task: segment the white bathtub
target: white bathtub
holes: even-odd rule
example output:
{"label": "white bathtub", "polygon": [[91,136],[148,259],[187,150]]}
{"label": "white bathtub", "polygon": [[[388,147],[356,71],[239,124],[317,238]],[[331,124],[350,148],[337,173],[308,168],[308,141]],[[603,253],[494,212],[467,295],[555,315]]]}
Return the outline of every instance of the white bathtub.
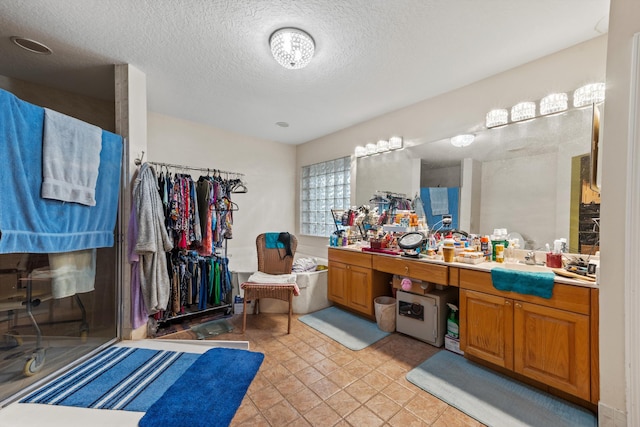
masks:
{"label": "white bathtub", "polygon": [[[321,270],[312,272],[296,273],[296,281],[300,290],[300,295],[293,298],[293,312],[297,314],[305,314],[323,309],[333,304],[327,298],[327,270]],[[288,303],[280,300],[268,298],[260,299],[260,311],[264,313],[288,313]],[[247,280],[252,273],[240,272],[234,272],[234,294],[237,292],[238,287],[235,283],[241,283]]]}

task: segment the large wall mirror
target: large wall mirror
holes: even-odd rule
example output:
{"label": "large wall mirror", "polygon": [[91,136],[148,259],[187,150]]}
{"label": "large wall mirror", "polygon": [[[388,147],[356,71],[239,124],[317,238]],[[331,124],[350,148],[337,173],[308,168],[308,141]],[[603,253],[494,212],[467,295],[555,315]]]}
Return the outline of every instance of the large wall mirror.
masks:
{"label": "large wall mirror", "polygon": [[460,148],[452,146],[449,138],[430,142],[418,143],[402,150],[357,159],[355,201],[358,205],[367,203],[375,191],[394,191],[413,197],[424,187],[460,187],[459,209],[460,229],[475,234],[491,234],[494,228],[503,228],[522,236],[526,248],[533,249],[541,248],[559,238],[567,238],[571,253],[594,253],[598,248],[600,198],[598,192],[592,189],[590,173],[594,108],[602,110],[601,104],[580,109],[573,109],[557,115],[541,117],[528,121],[475,132],[475,141],[469,146]]}

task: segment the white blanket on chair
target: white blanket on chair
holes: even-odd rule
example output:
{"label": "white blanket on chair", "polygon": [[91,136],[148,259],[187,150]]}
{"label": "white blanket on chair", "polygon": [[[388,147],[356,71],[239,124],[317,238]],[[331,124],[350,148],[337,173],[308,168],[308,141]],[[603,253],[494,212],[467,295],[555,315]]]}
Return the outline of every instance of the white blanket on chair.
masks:
{"label": "white blanket on chair", "polygon": [[273,275],[265,273],[259,271],[254,273],[248,278],[247,282],[253,283],[268,284],[296,284],[296,274],[287,274]]}

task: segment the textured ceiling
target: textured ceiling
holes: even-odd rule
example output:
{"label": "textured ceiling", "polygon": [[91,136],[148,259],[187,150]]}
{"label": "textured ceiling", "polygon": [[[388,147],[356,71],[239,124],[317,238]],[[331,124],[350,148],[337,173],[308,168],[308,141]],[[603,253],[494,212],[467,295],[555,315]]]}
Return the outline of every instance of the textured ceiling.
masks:
{"label": "textured ceiling", "polygon": [[[292,144],[302,143],[473,82],[606,33],[610,0],[269,0],[1,0],[0,5],[0,74],[106,99],[113,99],[113,64],[130,63],[147,75],[148,106],[149,110],[198,122],[247,135]],[[284,70],[271,56],[267,40],[274,30],[289,25],[307,30],[316,41],[316,54],[310,65],[301,70]],[[14,46],[8,38],[14,35],[35,39],[49,46],[55,53],[49,56],[31,54]],[[275,125],[281,121],[291,124],[287,129]]]}

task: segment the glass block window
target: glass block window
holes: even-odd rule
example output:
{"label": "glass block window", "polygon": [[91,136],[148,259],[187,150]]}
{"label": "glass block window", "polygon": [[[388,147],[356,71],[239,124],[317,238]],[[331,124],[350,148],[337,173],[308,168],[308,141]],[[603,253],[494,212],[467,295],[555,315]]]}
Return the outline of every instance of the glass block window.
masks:
{"label": "glass block window", "polygon": [[331,213],[331,209],[348,209],[350,205],[350,170],[351,160],[349,156],[342,158],[302,167],[300,219],[300,231],[304,235],[328,237],[336,229]]}

